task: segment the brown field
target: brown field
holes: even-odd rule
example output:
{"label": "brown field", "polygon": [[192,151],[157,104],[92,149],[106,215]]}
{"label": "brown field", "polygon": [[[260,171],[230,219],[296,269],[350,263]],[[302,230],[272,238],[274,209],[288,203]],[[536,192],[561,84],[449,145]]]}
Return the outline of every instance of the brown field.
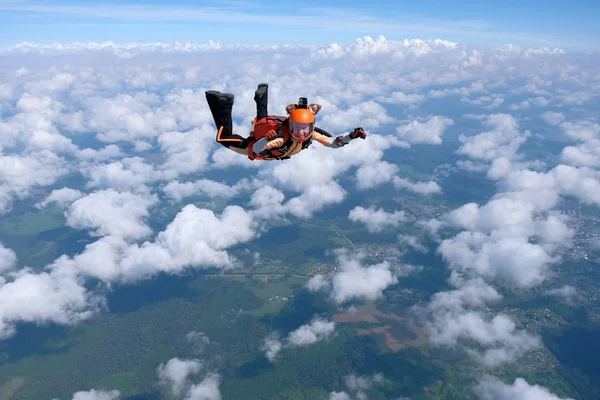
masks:
{"label": "brown field", "polygon": [[6,400],[10,399],[15,392],[21,387],[24,381],[21,377],[16,377],[0,386],[0,400]]}
{"label": "brown field", "polygon": [[351,323],[364,322],[382,325],[368,329],[357,329],[357,335],[371,335],[383,351],[393,352],[397,352],[406,347],[412,347],[421,345],[427,343],[427,334],[424,328],[415,325],[408,319],[392,313],[384,313],[378,310],[372,303],[359,308],[355,311],[337,314],[334,315],[333,320],[337,323]]}

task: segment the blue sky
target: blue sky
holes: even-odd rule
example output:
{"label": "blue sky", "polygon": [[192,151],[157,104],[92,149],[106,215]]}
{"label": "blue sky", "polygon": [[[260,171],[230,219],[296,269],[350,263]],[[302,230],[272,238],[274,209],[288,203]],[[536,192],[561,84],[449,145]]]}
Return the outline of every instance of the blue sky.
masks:
{"label": "blue sky", "polygon": [[559,47],[569,50],[600,50],[600,1],[556,1],[507,0],[502,2],[446,1],[383,1],[371,2],[347,0],[293,2],[268,0],[192,1],[71,1],[0,0],[0,45],[6,46],[27,41],[41,43],[62,42],[113,41],[119,43],[133,42],[212,41],[246,44],[302,43],[311,44],[337,41],[347,43],[366,35],[374,37],[382,35],[391,40],[439,38],[471,44],[512,44],[528,47]]}

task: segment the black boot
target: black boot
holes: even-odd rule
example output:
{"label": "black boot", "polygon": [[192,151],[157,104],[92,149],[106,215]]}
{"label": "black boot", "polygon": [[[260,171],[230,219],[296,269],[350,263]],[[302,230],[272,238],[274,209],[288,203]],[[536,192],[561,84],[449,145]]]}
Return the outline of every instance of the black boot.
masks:
{"label": "black boot", "polygon": [[257,115],[257,120],[268,116],[268,84],[264,83],[260,83],[256,89],[254,99],[256,103]]}
{"label": "black boot", "polygon": [[221,93],[218,91],[210,90],[205,92],[206,96],[217,130],[222,127],[225,132],[232,132],[232,119],[231,115],[234,102],[234,95],[227,93]]}
{"label": "black boot", "polygon": [[233,133],[232,114],[232,109],[234,102],[234,94],[222,93],[213,90],[205,91],[206,96],[217,130],[216,141],[226,147],[234,147],[242,149],[246,148],[247,144],[241,136]]}

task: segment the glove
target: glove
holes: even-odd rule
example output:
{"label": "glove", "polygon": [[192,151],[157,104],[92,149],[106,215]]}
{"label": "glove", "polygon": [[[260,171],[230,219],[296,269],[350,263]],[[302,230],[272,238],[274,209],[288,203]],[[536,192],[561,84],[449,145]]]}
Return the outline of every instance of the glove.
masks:
{"label": "glove", "polygon": [[367,136],[363,128],[359,127],[357,128],[355,128],[349,135],[352,140],[359,138],[366,139],[366,135]]}
{"label": "glove", "polygon": [[265,138],[269,141],[274,140],[277,136],[277,132],[274,130],[270,130],[265,134]]}

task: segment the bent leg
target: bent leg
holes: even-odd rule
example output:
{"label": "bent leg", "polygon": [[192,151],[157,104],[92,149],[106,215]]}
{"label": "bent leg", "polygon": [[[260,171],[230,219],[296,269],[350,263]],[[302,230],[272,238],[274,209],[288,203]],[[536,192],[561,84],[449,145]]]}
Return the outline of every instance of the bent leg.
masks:
{"label": "bent leg", "polygon": [[254,99],[256,103],[257,115],[257,120],[268,116],[268,84],[264,83],[260,83],[256,89]]}
{"label": "bent leg", "polygon": [[234,94],[222,93],[213,90],[205,91],[207,101],[217,129],[216,141],[225,147],[232,149],[234,148],[243,149],[247,149],[248,140],[239,135],[233,133],[232,117],[231,117],[234,100]]}

